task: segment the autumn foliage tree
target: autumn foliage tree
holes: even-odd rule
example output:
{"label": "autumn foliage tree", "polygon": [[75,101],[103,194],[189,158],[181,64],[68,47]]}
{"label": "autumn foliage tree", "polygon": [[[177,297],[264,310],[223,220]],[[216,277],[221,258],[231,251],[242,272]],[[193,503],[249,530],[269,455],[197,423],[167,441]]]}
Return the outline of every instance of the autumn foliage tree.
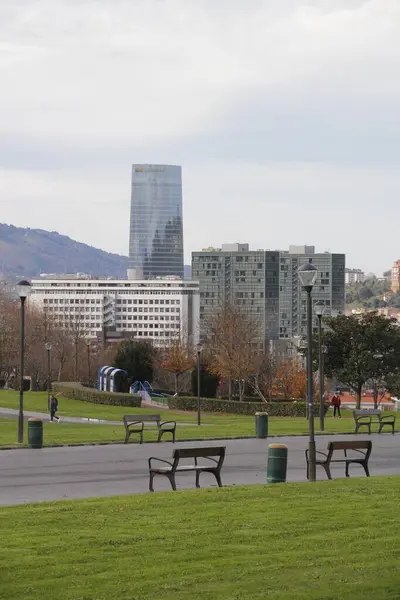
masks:
{"label": "autumn foliage tree", "polygon": [[302,399],[306,397],[307,384],[306,371],[300,364],[298,360],[289,358],[279,362],[273,381],[273,394],[277,397],[291,399]]}
{"label": "autumn foliage tree", "polygon": [[161,360],[160,361],[160,366],[167,371],[174,375],[175,385],[175,393],[179,393],[179,378],[186,372],[193,368],[196,361],[195,361],[193,349],[184,341],[180,335],[178,335],[171,339],[167,347],[160,351]]}

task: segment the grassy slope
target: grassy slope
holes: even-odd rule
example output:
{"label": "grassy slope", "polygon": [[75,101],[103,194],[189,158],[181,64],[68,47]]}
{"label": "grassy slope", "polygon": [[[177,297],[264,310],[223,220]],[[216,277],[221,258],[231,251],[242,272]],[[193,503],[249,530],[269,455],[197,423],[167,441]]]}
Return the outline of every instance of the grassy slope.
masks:
{"label": "grassy slope", "polygon": [[[160,409],[136,408],[97,405],[68,399],[61,397],[59,401],[59,415],[66,416],[86,417],[122,421],[122,416],[128,413],[133,414],[160,413],[165,420],[173,419],[181,423],[195,423],[197,416],[193,413],[175,413]],[[183,425],[177,428],[177,439],[220,438],[239,436],[253,436],[255,432],[254,417],[229,415],[202,414],[202,424],[200,428],[191,426],[187,427]],[[62,422],[58,424],[45,424],[44,436],[45,444],[60,444],[90,442],[124,441],[124,426],[76,424]],[[269,435],[308,434],[308,423],[305,418],[284,418],[272,417],[269,421]],[[329,417],[326,420],[325,433],[354,432],[354,424],[350,411],[343,411],[344,418],[340,420]],[[28,411],[47,412],[47,393],[28,393],[24,394],[24,408]],[[0,419],[0,446],[8,446],[16,443],[16,421],[7,419]],[[18,392],[0,390],[0,407],[18,409]],[[147,430],[144,439],[151,441],[156,439],[155,431]],[[319,423],[317,418],[314,424],[318,433]]]}
{"label": "grassy slope", "polygon": [[108,600],[113,597],[122,600],[249,600],[270,598],[274,600],[363,600],[374,598],[381,600],[399,598],[400,522],[395,509],[400,491],[400,477],[342,480],[328,482],[197,490],[79,501],[42,504],[3,508],[0,512],[1,543],[0,548],[0,597],[9,600]]}

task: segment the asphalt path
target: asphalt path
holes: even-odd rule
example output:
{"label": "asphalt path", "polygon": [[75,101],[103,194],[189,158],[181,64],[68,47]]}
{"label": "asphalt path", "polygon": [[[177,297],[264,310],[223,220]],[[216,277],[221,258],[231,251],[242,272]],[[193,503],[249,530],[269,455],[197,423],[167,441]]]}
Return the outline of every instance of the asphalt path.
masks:
{"label": "asphalt path", "polygon": [[[101,419],[97,419],[88,417],[80,417],[62,416],[58,418],[64,422],[79,424],[90,424],[94,425],[98,424],[103,425],[123,425],[122,419],[119,421],[113,421]],[[30,411],[24,411],[24,420],[27,420],[32,417],[41,418],[43,421],[50,422],[51,418],[49,414],[40,412]],[[0,417],[3,416],[7,418],[18,418],[19,410],[15,409],[5,408],[0,407]],[[178,427],[185,426],[198,426],[194,423],[176,422]]]}
{"label": "asphalt path", "polygon": [[[266,461],[268,444],[274,442],[285,443],[288,447],[288,481],[305,481],[305,461],[304,454],[308,441],[306,435],[276,438],[194,442],[172,444],[167,442],[138,445],[134,443],[122,445],[45,448],[39,450],[21,449],[0,451],[0,506],[30,502],[142,493],[148,492],[148,457],[153,456],[169,459],[174,448],[184,447],[226,445],[226,457],[222,472],[223,485],[257,484],[265,482]],[[400,434],[377,434],[367,435],[359,434],[356,439],[372,439],[373,447],[369,463],[371,476],[400,474]],[[194,473],[177,474],[177,489],[194,488]],[[318,436],[316,449],[325,449],[329,440],[350,440],[354,436]],[[164,477],[155,477],[155,491],[170,490],[168,480]],[[202,474],[200,484],[205,487],[216,485],[214,478],[208,474]],[[344,465],[332,465],[332,478],[344,477]],[[350,476],[365,476],[362,467],[355,465],[350,467]],[[317,479],[326,479],[323,469],[317,466]]]}

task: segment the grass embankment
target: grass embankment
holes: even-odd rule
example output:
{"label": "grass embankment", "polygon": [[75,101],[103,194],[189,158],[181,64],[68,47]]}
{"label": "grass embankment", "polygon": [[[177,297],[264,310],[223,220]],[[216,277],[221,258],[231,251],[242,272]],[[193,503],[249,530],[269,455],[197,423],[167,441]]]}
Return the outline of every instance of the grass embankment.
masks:
{"label": "grass embankment", "polygon": [[79,501],[59,502],[3,508],[0,512],[1,543],[0,548],[0,597],[9,600],[79,600],[133,599],[142,600],[250,600],[270,598],[274,600],[337,600],[394,599],[399,597],[400,522],[395,509],[400,491],[400,477],[341,480],[311,484],[293,484],[197,490]]}
{"label": "grass embankment", "polygon": [[[177,426],[177,440],[238,437],[255,435],[254,417],[250,416],[210,414],[202,413],[201,420],[201,427],[183,425],[186,423],[196,423],[197,416],[193,413],[177,413],[161,409],[136,408],[100,405],[59,397],[59,416],[87,417],[122,422],[123,414],[142,414],[159,413],[163,420],[175,420],[182,425]],[[44,424],[44,441],[46,445],[57,444],[64,444],[123,441],[125,436],[123,425],[72,424],[63,421],[59,424]],[[269,417],[269,435],[308,434],[308,421],[301,417],[283,418],[279,417]],[[326,417],[325,433],[350,433],[354,431],[354,423],[351,411],[343,410],[343,419],[334,419],[330,416]],[[24,396],[24,407],[25,411],[47,412],[47,394],[39,392],[26,392]],[[16,444],[16,422],[11,419],[2,419],[0,423],[0,446],[8,446]],[[17,392],[0,390],[0,407],[18,409],[19,396]],[[146,441],[156,441],[155,430],[148,429],[144,437]],[[318,434],[319,420],[315,419],[315,427]]]}

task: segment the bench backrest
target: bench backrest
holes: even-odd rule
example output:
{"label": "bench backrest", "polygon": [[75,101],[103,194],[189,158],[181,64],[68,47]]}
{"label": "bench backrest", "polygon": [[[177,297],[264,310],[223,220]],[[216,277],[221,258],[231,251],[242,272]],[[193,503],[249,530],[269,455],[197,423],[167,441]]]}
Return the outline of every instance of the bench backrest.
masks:
{"label": "bench backrest", "polygon": [[224,460],[226,447],[204,447],[200,448],[199,447],[195,448],[186,448],[176,449],[173,454],[174,463],[172,468],[176,468],[178,464],[180,459],[189,458],[215,458],[219,457],[218,464],[217,463],[218,468],[221,468]]}
{"label": "bench backrest", "polygon": [[362,416],[374,416],[378,415],[379,416],[381,415],[381,411],[376,409],[354,409],[353,414],[354,418]]}
{"label": "bench backrest", "polygon": [[359,441],[337,441],[329,442],[328,446],[328,450],[341,450],[362,449],[367,449],[372,448],[372,441],[368,440],[361,440]]}
{"label": "bench backrest", "polygon": [[126,424],[134,422],[159,422],[160,420],[160,415],[156,414],[146,415],[142,415],[135,414],[137,415],[124,415],[123,418],[124,423]]}

